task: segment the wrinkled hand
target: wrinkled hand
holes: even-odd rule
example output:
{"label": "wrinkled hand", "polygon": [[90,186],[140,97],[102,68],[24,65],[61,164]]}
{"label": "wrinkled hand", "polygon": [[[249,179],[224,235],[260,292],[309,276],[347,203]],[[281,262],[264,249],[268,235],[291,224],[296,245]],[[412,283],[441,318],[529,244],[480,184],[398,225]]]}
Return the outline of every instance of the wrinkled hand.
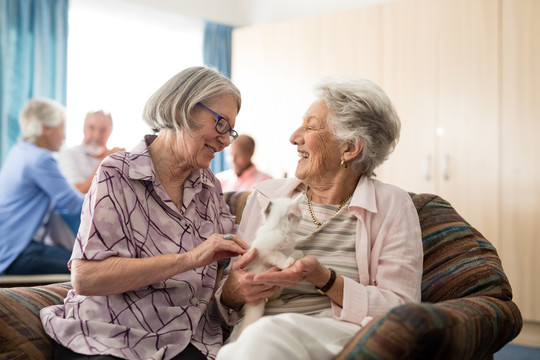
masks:
{"label": "wrinkled hand", "polygon": [[266,283],[254,280],[256,275],[245,271],[245,267],[257,257],[257,250],[253,249],[232,263],[230,271],[226,281],[223,286],[221,301],[229,307],[239,309],[245,303],[249,303],[252,305],[257,305],[266,298],[270,298],[275,292],[279,290],[279,286],[264,284]]}
{"label": "wrinkled hand", "polygon": [[191,256],[195,268],[208,265],[223,258],[233,257],[244,254],[250,246],[247,244],[237,236],[233,235],[231,239],[225,239],[223,234],[213,234],[200,245],[188,252]]}
{"label": "wrinkled hand", "polygon": [[290,267],[280,270],[274,267],[263,273],[259,274],[254,277],[253,281],[263,283],[269,286],[285,287],[286,288],[294,285],[303,280],[312,283],[318,279],[325,270],[325,267],[313,256],[306,256],[295,261]]}
{"label": "wrinkled hand", "polygon": [[102,158],[104,158],[117,152],[123,151],[127,151],[126,150],[125,148],[115,147],[111,149],[107,149],[102,156]]}

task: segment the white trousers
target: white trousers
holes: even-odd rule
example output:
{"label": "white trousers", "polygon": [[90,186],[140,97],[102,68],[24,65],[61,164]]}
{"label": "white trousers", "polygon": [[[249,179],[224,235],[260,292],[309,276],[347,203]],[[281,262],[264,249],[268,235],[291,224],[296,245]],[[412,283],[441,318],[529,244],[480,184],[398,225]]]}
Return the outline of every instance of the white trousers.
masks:
{"label": "white trousers", "polygon": [[331,359],[340,352],[347,343],[361,327],[355,324],[326,317],[320,317],[291,313],[263,317],[247,327],[241,334],[237,340],[223,346],[217,356],[217,360],[227,360],[231,359],[240,360],[286,359],[325,360]]}

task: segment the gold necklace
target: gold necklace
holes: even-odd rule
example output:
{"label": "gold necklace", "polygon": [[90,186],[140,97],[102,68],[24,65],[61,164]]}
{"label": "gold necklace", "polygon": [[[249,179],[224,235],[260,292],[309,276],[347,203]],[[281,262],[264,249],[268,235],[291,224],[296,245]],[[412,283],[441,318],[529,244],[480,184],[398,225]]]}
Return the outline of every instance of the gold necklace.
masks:
{"label": "gold necklace", "polygon": [[[324,225],[326,223],[324,222],[320,222],[315,216],[310,196],[312,191],[308,191],[307,195],[308,207],[313,221],[317,228],[317,229]],[[353,193],[350,193],[345,200],[341,202],[335,213],[339,212],[343,206],[347,203],[348,200],[352,197]]]}

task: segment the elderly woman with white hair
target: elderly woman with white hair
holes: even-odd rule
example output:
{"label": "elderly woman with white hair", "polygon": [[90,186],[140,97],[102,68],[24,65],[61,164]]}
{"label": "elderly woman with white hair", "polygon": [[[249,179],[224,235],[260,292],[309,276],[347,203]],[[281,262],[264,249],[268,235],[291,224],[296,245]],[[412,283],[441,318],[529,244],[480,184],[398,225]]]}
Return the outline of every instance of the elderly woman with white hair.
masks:
{"label": "elderly woman with white hair", "polygon": [[[317,100],[309,107],[300,126],[290,137],[290,141],[296,148],[299,158],[294,179],[269,180],[257,185],[248,199],[237,235],[250,244],[263,220],[263,210],[273,198],[304,193],[301,205],[302,219],[292,236],[304,256],[282,271],[274,268],[257,275],[243,270],[257,255],[255,249],[232,262],[227,276],[216,294],[220,311],[230,326],[239,321],[239,311],[245,303],[256,304],[267,301],[264,316],[244,329],[237,338],[234,330],[228,343],[218,352],[218,359],[332,359],[359,330],[372,319],[397,305],[420,300],[423,251],[418,215],[408,193],[395,186],[383,183],[373,178],[375,168],[383,162],[394,148],[399,138],[400,121],[388,97],[377,85],[363,78],[326,82],[320,86]],[[271,297],[280,287],[284,289],[276,300]]]}
{"label": "elderly woman with white hair", "polygon": [[[55,239],[51,232],[54,217],[59,213],[72,217],[80,217],[84,196],[69,184],[59,170],[53,152],[58,152],[64,140],[65,108],[59,103],[53,100],[36,98],[28,101],[20,113],[19,122],[21,132],[20,141],[13,146],[3,163],[0,173],[0,274],[32,274],[69,273],[67,265],[72,250],[51,244],[56,243],[74,243],[75,235],[69,232],[70,239]],[[50,242],[45,241],[48,237]]]}

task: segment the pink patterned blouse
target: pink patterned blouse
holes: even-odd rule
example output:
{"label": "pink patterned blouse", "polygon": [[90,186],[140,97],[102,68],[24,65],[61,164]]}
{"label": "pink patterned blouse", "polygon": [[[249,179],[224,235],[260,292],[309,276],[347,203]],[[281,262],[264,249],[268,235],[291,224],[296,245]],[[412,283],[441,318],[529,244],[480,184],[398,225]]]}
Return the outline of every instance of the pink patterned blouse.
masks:
{"label": "pink patterned blouse", "polygon": [[[221,186],[210,170],[194,170],[185,182],[182,212],[177,210],[157,178],[147,147],[156,137],[148,135],[131,153],[126,152],[116,153],[103,161],[84,203],[79,230],[71,259],[89,259],[100,260],[113,256],[141,258],[170,253],[186,252],[200,244],[213,233],[236,233],[234,218],[230,213],[221,193]],[[222,343],[222,332],[216,316],[209,305],[215,285],[217,262],[213,264],[182,273],[166,280],[137,290],[111,296],[81,296],[71,289],[62,305],[48,307],[41,310],[41,319],[46,332],[59,343],[75,352],[83,354],[107,354],[128,359],[169,359],[180,353],[190,342],[209,358],[213,360]]]}

